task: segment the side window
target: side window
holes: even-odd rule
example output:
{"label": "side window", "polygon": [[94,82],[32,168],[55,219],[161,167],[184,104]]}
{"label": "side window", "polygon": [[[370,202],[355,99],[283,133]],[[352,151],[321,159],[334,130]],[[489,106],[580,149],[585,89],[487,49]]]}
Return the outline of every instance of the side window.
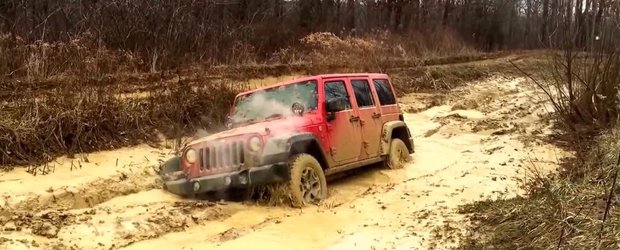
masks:
{"label": "side window", "polygon": [[374,104],[371,91],[370,86],[367,80],[351,80],[351,82],[354,92],[356,99],[356,100],[358,107],[362,108],[363,107],[374,106]]}
{"label": "side window", "polygon": [[341,97],[345,98],[347,100],[347,104],[346,109],[351,109],[351,106],[349,96],[347,93],[346,87],[344,81],[331,81],[329,82],[325,82],[325,99],[328,100],[333,99],[331,98]]}
{"label": "side window", "polygon": [[389,105],[396,104],[396,100],[393,93],[389,83],[388,80],[384,79],[374,79],[373,82],[381,105]]}

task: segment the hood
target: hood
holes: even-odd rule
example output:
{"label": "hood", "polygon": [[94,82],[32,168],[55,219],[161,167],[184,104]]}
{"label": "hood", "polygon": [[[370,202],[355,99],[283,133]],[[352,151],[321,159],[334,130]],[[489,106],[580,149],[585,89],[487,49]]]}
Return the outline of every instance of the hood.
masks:
{"label": "hood", "polygon": [[284,117],[277,119],[254,123],[234,128],[210,135],[194,140],[188,144],[188,146],[225,138],[241,136],[253,134],[258,134],[262,136],[268,134],[276,135],[294,132],[315,122],[312,116],[306,115],[301,117],[297,116]]}

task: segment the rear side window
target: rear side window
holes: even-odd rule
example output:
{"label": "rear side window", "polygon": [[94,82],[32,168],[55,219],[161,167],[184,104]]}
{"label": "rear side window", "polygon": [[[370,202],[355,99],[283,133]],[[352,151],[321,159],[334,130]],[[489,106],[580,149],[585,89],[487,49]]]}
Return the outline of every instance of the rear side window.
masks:
{"label": "rear side window", "polygon": [[357,104],[360,108],[364,107],[373,106],[374,104],[372,97],[372,93],[370,87],[370,86],[367,80],[352,80],[351,82],[354,92],[356,99]]}
{"label": "rear side window", "polygon": [[373,82],[381,105],[389,105],[396,104],[396,100],[393,93],[389,83],[388,80],[384,79],[374,79]]}
{"label": "rear side window", "polygon": [[351,109],[351,106],[349,96],[347,93],[346,87],[344,81],[333,81],[329,82],[325,82],[325,99],[328,100],[339,97],[343,97],[347,100],[347,104],[346,108],[347,110]]}

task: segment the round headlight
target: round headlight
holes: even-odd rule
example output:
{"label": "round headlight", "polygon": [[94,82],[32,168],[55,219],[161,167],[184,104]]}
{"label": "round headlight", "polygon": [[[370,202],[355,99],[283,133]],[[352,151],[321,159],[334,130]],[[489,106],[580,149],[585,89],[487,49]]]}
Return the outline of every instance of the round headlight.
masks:
{"label": "round headlight", "polygon": [[185,154],[185,159],[188,163],[192,164],[196,162],[197,158],[197,155],[196,150],[192,149],[188,149]]}
{"label": "round headlight", "polygon": [[251,137],[248,141],[248,147],[251,151],[255,152],[260,150],[262,147],[262,139],[258,136],[253,136],[255,137]]}

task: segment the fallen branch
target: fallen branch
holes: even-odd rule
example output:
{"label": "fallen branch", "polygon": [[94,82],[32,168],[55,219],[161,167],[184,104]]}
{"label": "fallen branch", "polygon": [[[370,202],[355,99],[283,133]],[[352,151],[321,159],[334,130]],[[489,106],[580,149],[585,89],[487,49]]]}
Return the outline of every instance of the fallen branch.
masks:
{"label": "fallen branch", "polygon": [[613,178],[609,192],[607,196],[606,204],[605,209],[602,220],[601,227],[599,235],[599,245],[601,241],[605,224],[605,223],[608,218],[611,207],[614,191],[616,188],[616,184],[618,177],[620,169],[620,154],[619,154],[614,172]]}

